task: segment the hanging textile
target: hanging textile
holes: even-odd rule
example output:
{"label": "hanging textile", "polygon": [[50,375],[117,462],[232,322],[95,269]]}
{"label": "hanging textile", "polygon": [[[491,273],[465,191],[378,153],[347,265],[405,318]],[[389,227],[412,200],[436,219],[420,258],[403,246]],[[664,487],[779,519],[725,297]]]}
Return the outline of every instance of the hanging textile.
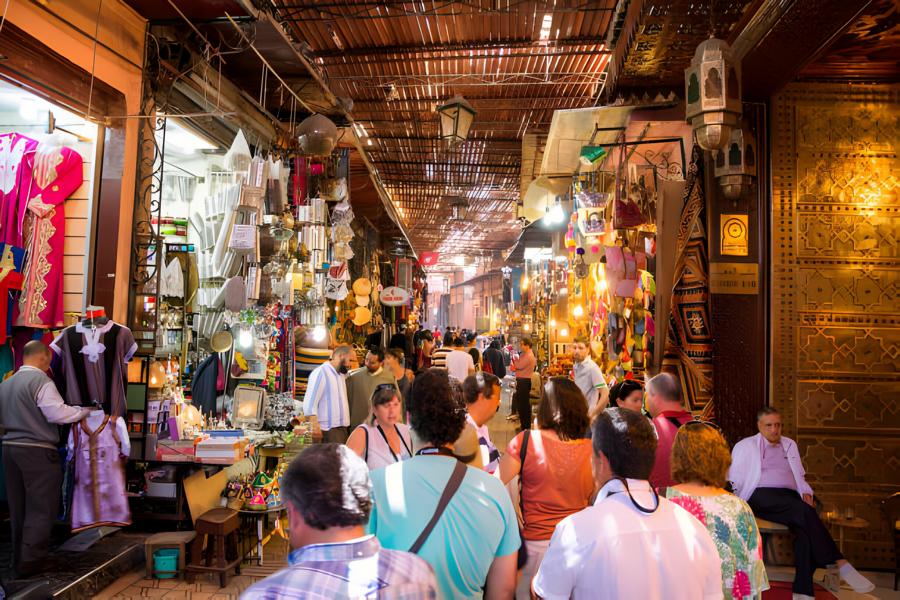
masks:
{"label": "hanging textile", "polygon": [[705,199],[703,187],[702,152],[695,145],[685,187],[685,199],[677,234],[675,258],[674,285],[669,316],[669,329],[662,369],[677,375],[682,387],[682,394],[692,411],[699,412],[705,417],[712,417],[713,340],[709,316],[710,296],[707,245],[707,237],[704,225]]}
{"label": "hanging textile", "polygon": [[69,460],[74,461],[74,482],[71,505],[72,532],[76,532],[100,526],[126,526],[131,524],[131,517],[125,490],[124,465],[130,450],[127,428],[122,419],[97,411],[71,428],[68,445],[70,454]]}
{"label": "hanging textile", "polygon": [[17,297],[16,291],[21,290],[24,279],[22,272],[24,254],[24,250],[8,244],[0,243],[0,343],[4,342],[11,333],[14,301]]}
{"label": "hanging textile", "polygon": [[81,156],[73,150],[62,146],[57,137],[53,136],[41,143],[17,134],[0,135],[0,211],[3,221],[0,237],[4,243],[25,247],[26,261],[23,270],[24,280],[15,325],[42,328],[54,328],[63,326],[63,258],[65,231],[64,201],[83,183],[83,162]]}
{"label": "hanging textile", "polygon": [[109,321],[100,327],[87,326],[80,322],[63,330],[51,344],[51,348],[60,360],[62,368],[55,370],[55,380],[61,394],[69,405],[89,406],[95,404],[101,405],[106,413],[115,416],[124,416],[126,402],[125,398],[126,364],[138,349],[132,334],[127,327]]}

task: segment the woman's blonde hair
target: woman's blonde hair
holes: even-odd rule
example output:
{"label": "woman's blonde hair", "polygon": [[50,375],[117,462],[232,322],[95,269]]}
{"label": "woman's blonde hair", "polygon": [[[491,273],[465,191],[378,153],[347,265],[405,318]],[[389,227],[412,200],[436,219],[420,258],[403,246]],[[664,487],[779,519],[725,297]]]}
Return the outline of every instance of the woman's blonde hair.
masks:
{"label": "woman's blonde hair", "polygon": [[710,425],[698,421],[694,421],[681,426],[678,430],[673,444],[671,460],[671,477],[678,483],[695,482],[714,487],[724,488],[728,470],[731,464],[731,454],[727,444],[720,432]]}

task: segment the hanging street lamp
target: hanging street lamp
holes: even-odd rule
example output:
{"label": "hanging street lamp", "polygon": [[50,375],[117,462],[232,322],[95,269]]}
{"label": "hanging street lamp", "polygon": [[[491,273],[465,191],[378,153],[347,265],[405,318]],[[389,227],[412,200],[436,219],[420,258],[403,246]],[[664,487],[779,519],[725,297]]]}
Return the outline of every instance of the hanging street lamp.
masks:
{"label": "hanging street lamp", "polygon": [[461,96],[458,95],[436,109],[440,116],[440,137],[452,147],[457,145],[466,140],[473,122],[476,112],[468,102]]}
{"label": "hanging street lamp", "polygon": [[757,151],[754,138],[750,133],[750,129],[746,126],[734,129],[730,133],[730,139],[726,147],[717,151],[715,157],[715,174],[726,198],[735,201],[752,185],[753,180],[757,175]]}
{"label": "hanging street lamp", "polygon": [[686,118],[692,125],[696,141],[703,149],[712,151],[723,148],[729,143],[732,130],[739,127],[742,109],[740,83],[740,64],[734,60],[729,46],[725,41],[711,37],[699,45],[689,67],[685,70],[686,102]]}
{"label": "hanging street lamp", "polygon": [[465,221],[467,216],[467,212],[469,204],[467,199],[463,197],[455,197],[450,199],[449,204],[451,208],[452,212],[451,220],[456,221]]}

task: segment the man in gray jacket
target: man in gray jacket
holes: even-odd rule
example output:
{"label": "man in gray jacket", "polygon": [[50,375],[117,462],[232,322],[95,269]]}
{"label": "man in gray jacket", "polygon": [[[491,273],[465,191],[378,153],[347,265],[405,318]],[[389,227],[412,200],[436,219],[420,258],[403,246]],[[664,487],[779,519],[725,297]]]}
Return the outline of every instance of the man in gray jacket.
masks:
{"label": "man in gray jacket", "polygon": [[18,577],[26,577],[40,572],[45,566],[51,529],[57,514],[62,480],[61,458],[58,451],[59,435],[57,424],[78,422],[90,413],[91,409],[66,405],[47,373],[51,360],[51,350],[39,341],[31,341],[26,344],[23,351],[23,366],[0,386],[0,423],[3,429],[3,460],[12,532],[14,568]]}

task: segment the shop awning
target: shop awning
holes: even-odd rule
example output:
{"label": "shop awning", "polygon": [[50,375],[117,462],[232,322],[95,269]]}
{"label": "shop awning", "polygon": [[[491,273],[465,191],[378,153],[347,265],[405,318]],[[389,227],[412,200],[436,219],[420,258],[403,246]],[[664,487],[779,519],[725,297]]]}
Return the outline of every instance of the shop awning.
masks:
{"label": "shop awning", "polygon": [[626,125],[628,118],[632,111],[642,107],[639,105],[629,105],[555,111],[552,120],[545,147],[540,173],[545,176],[573,175],[580,169],[579,155],[582,147],[589,144],[613,144]]}

